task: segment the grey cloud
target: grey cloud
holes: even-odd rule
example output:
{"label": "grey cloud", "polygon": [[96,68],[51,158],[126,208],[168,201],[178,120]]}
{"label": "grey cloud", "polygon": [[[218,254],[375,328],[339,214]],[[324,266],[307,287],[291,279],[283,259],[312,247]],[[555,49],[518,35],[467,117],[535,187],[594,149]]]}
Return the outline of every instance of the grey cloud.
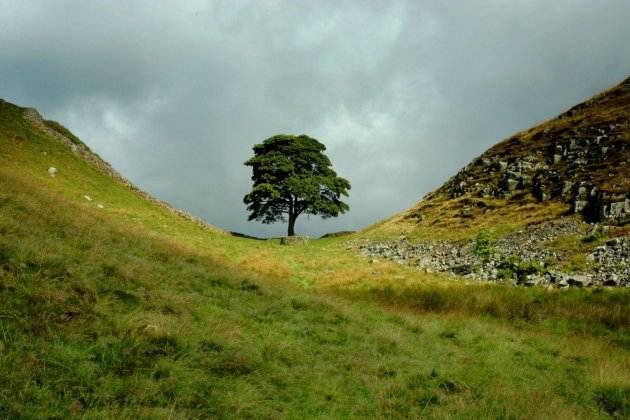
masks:
{"label": "grey cloud", "polygon": [[160,2],[34,1],[16,2],[0,1],[0,97],[39,108],[46,116],[63,122],[129,178],[152,193],[225,228],[257,235],[280,235],[286,226],[249,223],[241,199],[250,186],[248,169],[241,164],[250,156],[252,144],[280,132],[307,133],[323,141],[338,172],[352,181],[351,212],[335,220],[298,220],[298,231],[314,235],[336,230],[360,228],[408,207],[483,150],[508,135],[547,118],[628,76],[630,65],[629,1],[477,1],[265,2]]}

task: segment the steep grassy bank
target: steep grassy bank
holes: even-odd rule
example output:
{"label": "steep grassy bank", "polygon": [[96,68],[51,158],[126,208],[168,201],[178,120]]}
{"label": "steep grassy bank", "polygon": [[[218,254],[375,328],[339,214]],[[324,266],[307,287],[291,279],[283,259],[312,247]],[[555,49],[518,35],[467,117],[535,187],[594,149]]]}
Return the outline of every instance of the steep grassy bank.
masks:
{"label": "steep grassy bank", "polygon": [[[171,418],[227,417],[277,418],[334,417],[340,418],[427,417],[593,418],[629,414],[630,370],[627,315],[629,294],[624,291],[576,291],[566,294],[491,286],[469,286],[423,275],[392,263],[370,264],[347,248],[347,238],[326,239],[301,247],[282,247],[273,241],[254,241],[230,236],[218,230],[204,228],[144,199],[22,120],[20,108],[4,106],[0,118],[0,417]],[[47,175],[49,165],[60,169],[56,177]]]}

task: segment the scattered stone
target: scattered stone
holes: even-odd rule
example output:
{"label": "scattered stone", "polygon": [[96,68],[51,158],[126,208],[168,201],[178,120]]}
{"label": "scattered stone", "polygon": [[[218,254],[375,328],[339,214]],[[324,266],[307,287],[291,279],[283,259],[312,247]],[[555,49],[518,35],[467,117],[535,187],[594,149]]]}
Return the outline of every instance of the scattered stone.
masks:
{"label": "scattered stone", "polygon": [[544,277],[536,275],[527,275],[525,279],[522,283],[524,285],[530,287],[539,285],[545,282],[546,279]]}
{"label": "scattered stone", "polygon": [[101,204],[97,204],[97,207],[100,209],[104,209],[104,206]]}
{"label": "scattered stone", "polygon": [[613,247],[615,247],[621,244],[622,242],[620,238],[614,238],[612,239],[611,239],[606,242],[606,246]]}
{"label": "scattered stone", "polygon": [[283,245],[301,245],[305,244],[309,242],[309,237],[303,236],[288,236],[286,237],[282,237],[280,243]]}
{"label": "scattered stone", "polygon": [[590,285],[591,283],[591,279],[589,276],[583,275],[573,275],[567,279],[567,281],[570,286],[585,287]]}
{"label": "scattered stone", "polygon": [[88,195],[84,195],[84,198],[88,201],[90,202],[94,200]]}
{"label": "scattered stone", "polygon": [[[609,226],[589,225],[567,217],[559,222],[552,222],[531,226],[497,240],[494,244],[494,253],[490,256],[480,256],[475,253],[473,241],[462,242],[439,240],[414,243],[407,239],[375,242],[360,242],[358,248],[363,255],[370,258],[370,263],[375,263],[377,258],[414,266],[428,273],[440,272],[475,280],[516,283],[523,286],[585,287],[600,285],[630,287],[630,237],[613,238],[586,255],[589,266],[588,273],[565,273],[548,268],[559,266],[564,257],[561,253],[551,250],[547,245],[560,236],[575,235],[586,237],[609,230]],[[513,268],[506,271],[506,263],[516,259],[522,266],[537,267],[538,272],[522,276]]]}
{"label": "scattered stone", "polygon": [[618,276],[615,274],[610,274],[602,284],[605,286],[619,286],[620,282]]}
{"label": "scattered stone", "polygon": [[56,176],[58,172],[57,168],[53,167],[49,167],[48,169],[48,173],[51,177],[55,177]]}

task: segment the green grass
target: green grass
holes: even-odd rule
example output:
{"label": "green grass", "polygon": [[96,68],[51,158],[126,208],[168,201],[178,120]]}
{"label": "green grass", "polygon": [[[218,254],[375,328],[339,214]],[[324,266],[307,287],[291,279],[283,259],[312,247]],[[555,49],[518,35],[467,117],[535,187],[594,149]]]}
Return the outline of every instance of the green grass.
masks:
{"label": "green grass", "polygon": [[[20,119],[20,109],[0,103],[0,418],[315,418],[599,418],[628,416],[630,373],[630,294],[625,290],[584,290],[552,291],[462,283],[385,262],[370,264],[347,245],[359,235],[318,240],[299,247],[282,246],[276,241],[258,241],[230,236],[217,229],[205,229],[148,201],[76,157],[66,147],[33,130]],[[46,174],[49,165],[60,169],[56,178]]]}

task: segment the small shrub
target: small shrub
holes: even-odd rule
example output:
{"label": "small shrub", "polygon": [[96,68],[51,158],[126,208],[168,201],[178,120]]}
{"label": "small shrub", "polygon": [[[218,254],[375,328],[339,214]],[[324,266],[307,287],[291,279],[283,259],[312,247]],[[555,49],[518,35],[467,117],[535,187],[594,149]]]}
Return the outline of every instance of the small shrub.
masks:
{"label": "small shrub", "polygon": [[514,273],[512,269],[507,267],[503,267],[498,269],[497,278],[503,281],[508,281],[513,279],[514,277]]}
{"label": "small shrub", "polygon": [[587,271],[589,264],[586,255],[581,254],[575,255],[570,258],[565,267],[567,271],[572,272],[580,272]]}
{"label": "small shrub", "polygon": [[529,275],[542,273],[545,269],[541,263],[534,261],[522,261],[519,257],[513,256],[500,262],[498,267],[499,272],[498,277],[505,280],[515,278],[520,281],[524,280]]}
{"label": "small shrub", "polygon": [[604,235],[602,233],[598,232],[594,232],[594,233],[588,235],[581,239],[582,243],[588,244],[598,242],[603,239]]}
{"label": "small shrub", "polygon": [[597,389],[595,393],[595,399],[602,409],[603,409],[610,415],[616,418],[628,418],[630,415],[630,387],[628,386],[623,387],[619,386],[604,386]]}
{"label": "small shrub", "polygon": [[473,251],[475,255],[479,257],[484,259],[488,259],[495,254],[495,242],[493,238],[492,232],[488,229],[484,229],[479,232],[474,241],[473,246]]}
{"label": "small shrub", "polygon": [[220,278],[212,278],[208,280],[208,282],[209,286],[214,287],[226,287],[229,285],[228,284],[224,279]]}

